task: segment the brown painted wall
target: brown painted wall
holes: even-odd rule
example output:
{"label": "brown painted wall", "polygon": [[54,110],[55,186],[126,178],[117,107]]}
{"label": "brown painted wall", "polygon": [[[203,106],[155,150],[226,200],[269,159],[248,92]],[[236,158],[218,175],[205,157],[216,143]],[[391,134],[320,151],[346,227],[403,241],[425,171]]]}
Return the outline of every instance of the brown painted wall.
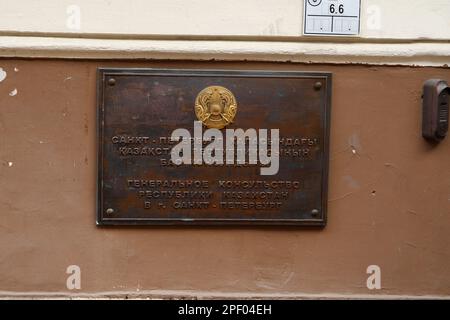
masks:
{"label": "brown painted wall", "polygon": [[[73,264],[81,266],[83,292],[154,290],[191,290],[207,292],[282,293],[348,293],[353,294],[450,295],[450,137],[434,148],[421,138],[421,89],[425,79],[437,77],[450,80],[450,69],[427,68],[231,63],[73,61],[66,60],[0,60],[0,67],[8,73],[0,86],[0,291],[66,291],[67,266]],[[328,71],[333,73],[328,225],[324,230],[274,227],[141,227],[95,227],[96,147],[96,68],[100,67],[118,67],[219,68],[314,71]],[[374,292],[366,288],[366,267],[372,264],[380,265],[382,274],[382,290]],[[16,96],[8,95],[17,87]]]}

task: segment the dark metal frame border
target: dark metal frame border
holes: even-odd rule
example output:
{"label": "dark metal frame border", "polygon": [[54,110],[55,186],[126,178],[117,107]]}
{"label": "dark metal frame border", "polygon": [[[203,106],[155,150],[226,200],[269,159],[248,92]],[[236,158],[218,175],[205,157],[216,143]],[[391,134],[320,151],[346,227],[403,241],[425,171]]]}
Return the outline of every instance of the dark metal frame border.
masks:
{"label": "dark metal frame border", "polygon": [[[257,225],[286,226],[325,227],[327,222],[328,200],[329,151],[332,84],[332,73],[326,72],[309,72],[265,70],[187,69],[132,68],[97,68],[97,151],[96,222],[98,226],[136,225],[140,226],[145,225],[149,226],[156,225],[223,225],[248,226]],[[104,122],[104,89],[106,76],[130,75],[143,76],[149,75],[170,76],[230,77],[267,78],[312,78],[324,81],[327,98],[325,102],[324,113],[324,130],[322,168],[322,188],[321,192],[322,202],[322,218],[318,219],[223,219],[214,218],[210,219],[154,218],[104,218],[103,203],[103,148],[104,138],[103,134]]]}

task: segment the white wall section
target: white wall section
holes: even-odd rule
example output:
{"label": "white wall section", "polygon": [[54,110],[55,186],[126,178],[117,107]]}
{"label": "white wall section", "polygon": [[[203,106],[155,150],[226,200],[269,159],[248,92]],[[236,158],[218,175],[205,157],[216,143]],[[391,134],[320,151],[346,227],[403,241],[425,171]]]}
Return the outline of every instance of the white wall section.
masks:
{"label": "white wall section", "polygon": [[38,1],[16,0],[2,0],[0,11],[0,56],[17,57],[123,58],[128,57],[175,59],[181,58],[238,60],[247,59],[258,61],[285,61],[339,63],[357,63],[435,65],[442,66],[450,63],[450,0],[361,0],[361,34],[357,36],[302,36],[304,0],[209,0],[128,0],[44,0]]}
{"label": "white wall section", "polygon": [[406,43],[402,44],[358,43],[311,43],[247,41],[228,41],[134,40],[102,39],[51,38],[29,37],[3,37],[0,46],[1,55],[5,57],[60,58],[103,59],[158,59],[181,60],[209,60],[234,61],[266,61],[307,63],[366,64],[391,65],[440,66],[448,67],[450,63],[450,43]]}

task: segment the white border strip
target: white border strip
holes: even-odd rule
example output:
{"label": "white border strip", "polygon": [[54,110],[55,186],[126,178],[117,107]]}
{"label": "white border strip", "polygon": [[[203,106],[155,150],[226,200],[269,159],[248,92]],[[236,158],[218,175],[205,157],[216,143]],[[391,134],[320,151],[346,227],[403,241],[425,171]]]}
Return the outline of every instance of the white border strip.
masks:
{"label": "white border strip", "polygon": [[4,36],[0,39],[0,57],[19,58],[52,58],[75,59],[138,59],[189,60],[248,61],[292,62],[299,63],[363,64],[388,65],[428,66],[448,67],[450,63],[450,43],[431,43],[425,42],[403,43],[349,43],[250,41],[174,40],[89,39],[77,38],[28,37]]}
{"label": "white border strip", "polygon": [[58,292],[26,292],[0,291],[0,300],[11,299],[201,299],[241,299],[245,300],[250,299],[300,300],[301,299],[308,300],[324,300],[328,299],[339,300],[349,300],[353,299],[366,300],[430,300],[450,300],[450,296],[426,295],[392,295],[373,293],[375,294],[342,294],[328,293],[318,294],[296,293],[266,293],[240,292],[236,293],[230,292],[208,292],[189,290],[144,290],[140,291],[119,291],[86,293]]}

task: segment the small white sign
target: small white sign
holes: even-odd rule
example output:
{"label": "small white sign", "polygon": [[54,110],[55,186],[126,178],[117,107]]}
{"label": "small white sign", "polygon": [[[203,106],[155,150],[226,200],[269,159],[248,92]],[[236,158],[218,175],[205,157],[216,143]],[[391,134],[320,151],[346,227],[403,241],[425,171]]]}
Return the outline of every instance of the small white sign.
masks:
{"label": "small white sign", "polygon": [[360,0],[305,0],[304,11],[304,35],[358,35],[360,31]]}

